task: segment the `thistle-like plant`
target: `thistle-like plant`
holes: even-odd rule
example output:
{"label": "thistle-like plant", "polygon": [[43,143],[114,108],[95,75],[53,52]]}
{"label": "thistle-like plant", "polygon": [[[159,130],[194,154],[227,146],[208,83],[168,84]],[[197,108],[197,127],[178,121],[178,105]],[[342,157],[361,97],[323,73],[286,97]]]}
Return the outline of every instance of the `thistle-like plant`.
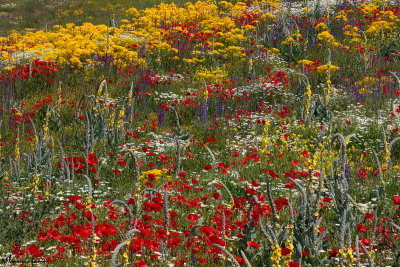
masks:
{"label": "thistle-like plant", "polygon": [[169,107],[173,110],[175,117],[175,129],[174,138],[176,143],[177,159],[177,164],[175,167],[174,171],[175,177],[178,177],[181,165],[180,148],[180,140],[184,141],[189,139],[191,135],[188,133],[184,133],[181,128],[178,114],[174,106]]}

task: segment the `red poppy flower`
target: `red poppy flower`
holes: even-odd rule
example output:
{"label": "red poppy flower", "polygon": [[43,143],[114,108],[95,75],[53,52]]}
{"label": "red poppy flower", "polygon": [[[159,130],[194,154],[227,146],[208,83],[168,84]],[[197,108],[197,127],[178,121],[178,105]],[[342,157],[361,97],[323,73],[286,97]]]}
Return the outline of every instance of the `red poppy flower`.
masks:
{"label": "red poppy flower", "polygon": [[211,165],[206,165],[204,168],[204,170],[208,170],[207,171],[213,168],[212,167]]}
{"label": "red poppy flower", "polygon": [[400,197],[398,195],[394,195],[396,196],[393,196],[393,204],[395,205],[399,205],[400,207]]}
{"label": "red poppy flower", "polygon": [[324,202],[330,202],[333,200],[331,198],[327,197],[323,197],[322,200]]}
{"label": "red poppy flower", "polygon": [[253,195],[257,194],[255,190],[252,188],[246,188],[247,193],[251,195]]}
{"label": "red poppy flower", "polygon": [[294,184],[291,182],[287,182],[285,185],[286,188],[294,188]]}
{"label": "red poppy flower", "polygon": [[243,258],[242,258],[238,256],[236,258],[237,262],[241,265],[246,265],[246,264]]}
{"label": "red poppy flower", "polygon": [[281,250],[281,254],[282,256],[289,255],[292,251],[288,248],[282,248]]}
{"label": "red poppy flower", "polygon": [[330,253],[330,257],[336,257],[339,253],[338,249],[331,249]]}
{"label": "red poppy flower", "polygon": [[356,227],[358,230],[364,233],[368,232],[367,231],[365,226],[361,224],[358,224]]}
{"label": "red poppy flower", "polygon": [[223,198],[219,195],[220,194],[215,192],[213,193],[212,194],[214,199],[221,199]]}
{"label": "red poppy flower", "polygon": [[199,260],[199,261],[202,265],[206,265],[207,264],[204,258],[200,257]]}
{"label": "red poppy flower", "polygon": [[309,156],[308,152],[305,150],[301,153],[303,157],[308,158]]}
{"label": "red poppy flower", "polygon": [[365,238],[363,238],[359,241],[365,246],[368,247],[370,244],[370,240]]}
{"label": "red poppy flower", "polygon": [[75,203],[76,208],[80,210],[85,209],[85,206],[78,202]]}
{"label": "red poppy flower", "polygon": [[189,214],[188,216],[187,214],[188,222],[192,223],[196,223],[198,218],[200,218],[200,216],[196,214]]}
{"label": "red poppy flower", "polygon": [[268,172],[270,176],[271,174],[272,178],[274,178],[278,179],[279,177],[273,170],[269,170]]}
{"label": "red poppy flower", "polygon": [[20,245],[12,245],[13,249],[11,253],[15,255],[19,258],[22,258],[25,253],[25,250],[22,250],[20,247]]}
{"label": "red poppy flower", "polygon": [[373,214],[367,213],[365,214],[366,218],[370,219],[372,222],[373,218]]}
{"label": "red poppy flower", "polygon": [[92,153],[88,154],[88,156],[87,163],[92,166],[93,165],[98,163],[96,156],[94,153]]}
{"label": "red poppy flower", "polygon": [[141,260],[138,260],[135,264],[134,263],[135,267],[147,267],[147,263],[146,265],[145,261]]}
{"label": "red poppy flower", "polygon": [[259,247],[258,243],[257,243],[253,241],[247,241],[247,245],[255,249],[259,249]]}
{"label": "red poppy flower", "polygon": [[41,253],[40,251],[40,248],[36,245],[35,244],[31,244],[26,250],[26,253],[34,256],[39,258],[45,253]]}

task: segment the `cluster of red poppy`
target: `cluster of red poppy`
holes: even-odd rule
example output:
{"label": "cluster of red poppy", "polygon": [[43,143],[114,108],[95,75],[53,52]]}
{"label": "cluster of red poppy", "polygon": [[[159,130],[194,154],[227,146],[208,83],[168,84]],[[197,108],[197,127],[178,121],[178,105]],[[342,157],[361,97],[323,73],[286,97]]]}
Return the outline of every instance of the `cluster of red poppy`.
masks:
{"label": "cluster of red poppy", "polygon": [[18,79],[22,80],[26,80],[30,78],[35,78],[39,80],[46,80],[50,83],[52,83],[52,78],[54,74],[58,72],[58,68],[59,66],[52,61],[41,61],[37,59],[32,60],[32,66],[28,62],[24,67],[22,64],[18,64],[17,67],[13,67],[11,71],[8,75],[3,74],[0,76],[1,80],[10,81],[10,80],[15,81]]}

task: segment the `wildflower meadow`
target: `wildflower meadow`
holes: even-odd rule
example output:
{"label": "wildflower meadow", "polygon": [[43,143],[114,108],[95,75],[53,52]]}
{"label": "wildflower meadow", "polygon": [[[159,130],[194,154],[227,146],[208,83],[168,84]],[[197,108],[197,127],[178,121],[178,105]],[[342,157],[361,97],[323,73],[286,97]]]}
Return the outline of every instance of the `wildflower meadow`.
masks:
{"label": "wildflower meadow", "polygon": [[0,7],[0,266],[7,266],[269,266],[400,266],[400,5],[400,1],[378,0],[301,0],[101,1],[3,0]]}

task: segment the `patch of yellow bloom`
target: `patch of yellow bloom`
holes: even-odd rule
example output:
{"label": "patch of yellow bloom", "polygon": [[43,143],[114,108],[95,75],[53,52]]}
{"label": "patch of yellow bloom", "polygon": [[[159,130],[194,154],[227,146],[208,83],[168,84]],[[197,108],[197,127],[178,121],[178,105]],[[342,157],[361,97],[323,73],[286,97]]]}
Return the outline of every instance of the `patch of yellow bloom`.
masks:
{"label": "patch of yellow bloom", "polygon": [[[149,177],[150,176],[152,180],[156,180],[157,181],[161,177],[169,172],[169,170],[164,168],[162,169],[154,169],[142,172],[140,176],[141,179],[148,179]],[[167,176],[167,178],[171,178],[171,176]]]}
{"label": "patch of yellow bloom", "polygon": [[347,14],[349,13],[344,10],[340,10],[338,13],[338,15],[337,15],[333,18],[339,21],[347,22],[348,21]]}
{"label": "patch of yellow bloom", "polygon": [[307,65],[314,63],[315,62],[308,60],[304,59],[302,60],[301,60],[297,62],[299,66],[304,65],[302,64]]}
{"label": "patch of yellow bloom", "polygon": [[271,257],[272,265],[274,267],[280,267],[280,260],[282,256],[281,253],[281,249],[279,245],[277,244],[271,249],[273,250],[272,253]]}
{"label": "patch of yellow bloom", "polygon": [[308,84],[306,89],[305,96],[305,106],[304,115],[308,115],[308,114],[310,107],[311,97],[312,95],[311,86],[312,85]]}
{"label": "patch of yellow bloom", "polygon": [[208,69],[204,68],[200,68],[196,71],[195,76],[200,81],[204,79],[207,82],[212,82],[219,83],[227,79],[228,75],[228,73],[222,68],[218,68],[220,67],[213,69],[215,68]]}
{"label": "patch of yellow bloom", "polygon": [[329,63],[328,64],[319,66],[316,68],[317,72],[324,73],[326,73],[330,67],[330,69],[331,73],[332,71],[336,71],[340,69],[340,67],[333,65]]}
{"label": "patch of yellow bloom", "polygon": [[267,120],[265,124],[264,129],[262,143],[262,148],[261,153],[263,154],[267,154],[268,152],[269,139],[268,135],[269,127],[271,120]]}
{"label": "patch of yellow bloom", "polygon": [[315,26],[316,31],[321,32],[319,31],[324,31],[328,30],[328,28],[326,24],[322,22],[320,23]]}
{"label": "patch of yellow bloom", "polygon": [[[8,63],[4,67],[10,71],[22,53],[27,56],[47,61],[51,60],[62,66],[68,65],[80,68],[86,65],[101,63],[104,56],[111,56],[120,67],[135,64],[146,67],[146,59],[139,56],[144,52],[158,52],[157,62],[172,61],[182,61],[190,65],[205,62],[209,56],[217,56],[232,62],[245,62],[245,50],[241,43],[253,40],[258,27],[263,27],[274,22],[275,15],[267,12],[263,14],[262,9],[268,5],[276,8],[281,0],[262,0],[253,2],[253,8],[240,1],[234,4],[228,1],[221,1],[217,3],[211,0],[189,2],[182,7],[177,7],[174,3],[168,4],[162,3],[153,7],[139,10],[133,7],[125,11],[127,18],[122,20],[122,26],[118,28],[110,27],[106,25],[94,25],[90,23],[85,23],[80,26],[70,23],[65,26],[56,25],[50,31],[28,31],[25,35],[14,31],[10,36],[0,38],[0,44],[14,43],[0,53],[0,61]],[[190,53],[180,53],[169,36],[173,34],[184,36],[188,41],[193,43]],[[194,41],[194,37],[199,38],[185,25],[195,25],[202,34],[201,39],[205,38],[203,43]],[[250,23],[238,23],[244,14],[253,15],[255,19]],[[98,55],[98,59],[93,60],[93,55]],[[139,52],[143,47],[145,51]],[[206,50],[212,46],[212,50]]]}
{"label": "patch of yellow bloom", "polygon": [[[385,76],[382,76],[380,79],[375,77],[365,76],[362,80],[355,82],[355,86],[359,89],[357,89],[359,94],[368,94],[372,93],[372,90],[371,89],[377,88],[379,85],[384,84],[388,84],[389,82],[389,78]],[[395,81],[394,80],[390,80],[391,86],[393,86],[395,85]]]}
{"label": "patch of yellow bloom", "polygon": [[329,46],[331,45],[335,47],[341,47],[341,45],[340,43],[336,41],[335,37],[332,34],[331,35],[329,31],[325,30],[318,34],[317,37],[320,41],[321,43],[326,45]]}
{"label": "patch of yellow bloom", "polygon": [[[94,25],[90,23],[85,23],[81,26],[77,26],[69,22],[65,27],[58,25],[54,26],[52,31],[45,32],[43,31],[29,32],[24,35],[18,33],[14,33],[0,41],[0,44],[9,41],[14,41],[13,50],[9,57],[14,58],[21,52],[46,61],[52,60],[63,66],[67,64],[77,67],[82,67],[86,60],[90,60],[92,55],[98,54],[100,56],[104,56],[111,53],[117,61],[123,65],[137,60],[137,52],[130,49],[126,46],[137,44],[139,41],[135,35],[125,33],[122,29],[108,27],[105,25]],[[5,53],[0,54],[0,60],[4,60]]]}

